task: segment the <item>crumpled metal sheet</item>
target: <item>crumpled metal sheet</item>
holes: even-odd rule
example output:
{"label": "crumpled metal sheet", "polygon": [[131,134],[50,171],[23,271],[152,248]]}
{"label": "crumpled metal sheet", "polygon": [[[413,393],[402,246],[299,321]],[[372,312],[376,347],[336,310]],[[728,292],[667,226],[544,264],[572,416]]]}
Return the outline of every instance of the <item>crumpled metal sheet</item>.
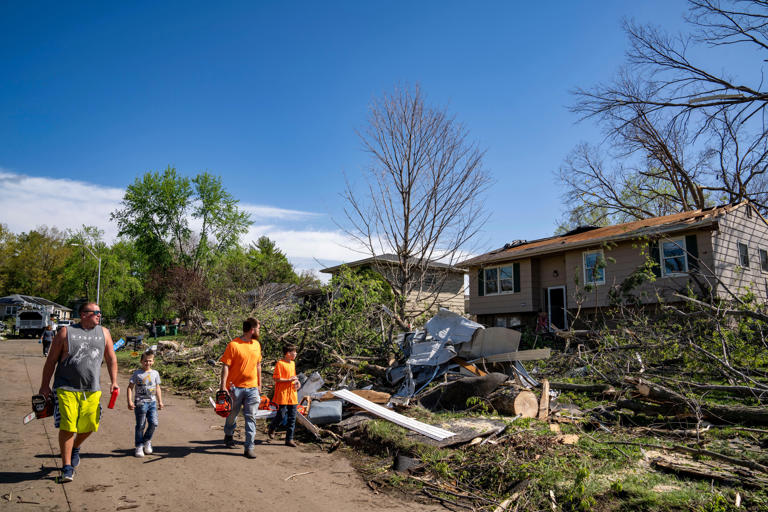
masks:
{"label": "crumpled metal sheet", "polygon": [[457,355],[455,349],[444,341],[435,340],[421,343],[415,343],[411,345],[410,357],[407,360],[405,364],[425,366],[438,366],[450,360]]}
{"label": "crumpled metal sheet", "polygon": [[465,318],[458,314],[445,309],[440,309],[436,315],[428,321],[425,327],[427,331],[433,338],[453,344],[457,344],[471,341],[474,333],[477,329],[484,329],[484,326]]}

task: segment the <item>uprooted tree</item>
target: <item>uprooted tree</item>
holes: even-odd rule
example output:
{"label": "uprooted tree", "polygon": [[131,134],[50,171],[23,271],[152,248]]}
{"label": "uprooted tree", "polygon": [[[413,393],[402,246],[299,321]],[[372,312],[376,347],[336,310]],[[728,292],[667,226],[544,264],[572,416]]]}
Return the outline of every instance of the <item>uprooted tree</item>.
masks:
{"label": "uprooted tree", "polygon": [[364,147],[371,157],[371,164],[366,176],[367,186],[364,193],[357,193],[349,181],[344,195],[346,202],[345,214],[349,223],[345,229],[371,256],[394,255],[397,263],[373,264],[376,269],[390,285],[395,297],[394,319],[403,328],[435,305],[442,284],[449,274],[431,268],[430,263],[436,260],[453,265],[484,223],[481,196],[489,183],[489,176],[482,167],[483,151],[468,139],[468,131],[443,109],[428,105],[419,87],[397,89],[372,102],[367,128],[359,134]]}
{"label": "uprooted tree", "polygon": [[[690,10],[687,20],[692,29],[686,37],[673,37],[656,28],[627,22],[624,26],[630,45],[625,66],[613,82],[576,90],[577,102],[572,109],[584,119],[594,118],[606,129],[608,148],[582,144],[575,149],[559,172],[566,189],[564,195],[568,208],[565,225],[622,222],[700,208],[719,202],[734,202],[749,199],[764,212],[768,204],[766,170],[768,163],[768,130],[765,119],[768,94],[761,90],[763,78],[761,70],[768,48],[768,31],[763,23],[768,13],[768,4],[759,0],[689,0]],[[722,50],[737,51],[754,62],[746,79],[738,77],[739,70],[722,71],[731,65]]]}

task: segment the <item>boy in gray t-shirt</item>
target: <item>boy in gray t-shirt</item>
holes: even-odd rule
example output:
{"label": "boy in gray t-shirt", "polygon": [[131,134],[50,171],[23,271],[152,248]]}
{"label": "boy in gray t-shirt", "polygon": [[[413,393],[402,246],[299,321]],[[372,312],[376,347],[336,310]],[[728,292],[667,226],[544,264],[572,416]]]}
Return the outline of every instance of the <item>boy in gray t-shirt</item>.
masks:
{"label": "boy in gray t-shirt", "polygon": [[141,361],[142,368],[134,371],[129,381],[127,396],[128,408],[135,411],[136,424],[135,429],[135,457],[141,457],[152,452],[151,440],[158,423],[157,409],[163,409],[163,405],[159,373],[151,368],[154,362],[154,351],[148,350],[142,354]]}

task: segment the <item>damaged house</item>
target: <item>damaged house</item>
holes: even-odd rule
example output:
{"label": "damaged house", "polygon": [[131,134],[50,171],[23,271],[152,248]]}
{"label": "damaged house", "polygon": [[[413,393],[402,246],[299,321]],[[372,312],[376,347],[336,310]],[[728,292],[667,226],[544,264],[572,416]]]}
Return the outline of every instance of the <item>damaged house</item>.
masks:
{"label": "damaged house", "polygon": [[[545,313],[549,328],[563,330],[571,327],[572,313],[580,309],[584,314],[609,305],[619,291],[643,306],[682,300],[674,294],[685,292],[689,286],[698,294],[729,298],[730,292],[741,294],[750,289],[762,303],[768,301],[768,222],[750,202],[737,203],[603,227],[581,227],[562,235],[531,241],[517,241],[459,264],[469,270],[470,288],[468,310],[482,325],[503,327],[534,326],[537,318]],[[628,278],[635,276],[649,263],[655,278],[630,287]]]}
{"label": "damaged house", "polygon": [[[420,283],[408,296],[408,308],[417,311],[421,310],[419,303],[426,302],[435,312],[440,307],[462,315],[465,311],[464,286],[465,270],[442,263],[431,261]],[[323,269],[320,272],[334,275],[344,266],[356,270],[370,269],[386,278],[391,278],[398,271],[399,263],[397,255],[391,254],[383,254]]]}

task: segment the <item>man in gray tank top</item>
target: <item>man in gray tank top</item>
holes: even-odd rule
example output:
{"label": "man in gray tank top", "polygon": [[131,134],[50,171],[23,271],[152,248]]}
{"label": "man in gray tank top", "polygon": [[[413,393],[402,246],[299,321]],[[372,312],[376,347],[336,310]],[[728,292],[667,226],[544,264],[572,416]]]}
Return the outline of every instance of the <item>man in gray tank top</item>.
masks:
{"label": "man in gray tank top", "polygon": [[119,389],[117,382],[117,361],[110,332],[100,325],[101,313],[99,306],[93,302],[81,306],[79,311],[81,320],[79,324],[61,327],[55,336],[43,369],[42,382],[39,393],[47,397],[51,395],[50,380],[54,376],[53,398],[56,405],[54,413],[56,426],[59,430],[59,442],[62,460],[61,482],[73,481],[74,467],[80,464],[80,447],[87,437],[98,429],[101,410],[100,403],[101,394],[99,380],[102,360],[106,360],[111,383],[110,393]]}

